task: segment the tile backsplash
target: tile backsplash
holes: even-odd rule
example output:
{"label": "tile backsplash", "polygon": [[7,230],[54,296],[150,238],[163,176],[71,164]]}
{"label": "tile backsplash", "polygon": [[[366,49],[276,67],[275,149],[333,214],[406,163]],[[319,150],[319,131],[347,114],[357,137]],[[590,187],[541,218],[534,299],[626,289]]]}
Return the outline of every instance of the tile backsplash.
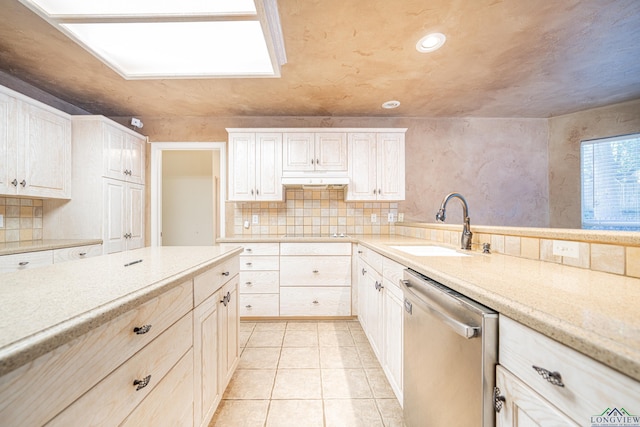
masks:
{"label": "tile backsplash", "polygon": [[[392,212],[397,219],[398,204],[391,202],[344,202],[344,190],[317,190],[287,189],[285,202],[230,202],[232,208],[227,211],[233,215],[233,236],[280,235],[290,234],[301,235],[327,235],[335,233],[356,234],[393,234],[394,224],[388,222],[388,214]],[[258,219],[258,224],[251,223],[255,215]],[[376,215],[376,222],[371,222],[372,214]],[[245,221],[249,221],[249,228],[244,227]]]}
{"label": "tile backsplash", "polygon": [[43,237],[43,201],[40,199],[29,199],[6,197],[0,196],[0,215],[4,215],[4,227],[0,229],[0,243],[5,243],[35,240],[41,240]]}

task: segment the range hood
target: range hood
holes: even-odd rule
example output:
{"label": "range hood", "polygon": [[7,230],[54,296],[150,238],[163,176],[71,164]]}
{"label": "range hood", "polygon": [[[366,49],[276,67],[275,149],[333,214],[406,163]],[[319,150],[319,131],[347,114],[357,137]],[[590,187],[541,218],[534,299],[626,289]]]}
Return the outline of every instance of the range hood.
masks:
{"label": "range hood", "polygon": [[304,189],[313,189],[317,190],[326,189],[341,189],[349,184],[349,177],[322,177],[300,176],[296,177],[282,177],[282,185],[286,187],[301,187]]}

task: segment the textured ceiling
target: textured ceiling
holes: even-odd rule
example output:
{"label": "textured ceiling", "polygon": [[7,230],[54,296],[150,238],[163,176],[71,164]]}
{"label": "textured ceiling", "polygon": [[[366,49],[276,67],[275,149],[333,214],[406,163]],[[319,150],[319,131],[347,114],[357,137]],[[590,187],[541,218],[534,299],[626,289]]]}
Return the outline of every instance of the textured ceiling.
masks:
{"label": "textured ceiling", "polygon": [[[0,0],[0,69],[92,113],[115,116],[373,116],[437,117],[468,116],[505,117],[550,117],[594,107],[640,98],[640,0],[631,0],[323,0],[278,0],[288,62],[282,69],[282,78],[126,81],[102,63],[15,0]],[[443,31],[449,39],[443,48],[432,54],[418,54],[414,45],[426,32]],[[394,98],[403,104],[396,110],[382,110],[379,105]]]}

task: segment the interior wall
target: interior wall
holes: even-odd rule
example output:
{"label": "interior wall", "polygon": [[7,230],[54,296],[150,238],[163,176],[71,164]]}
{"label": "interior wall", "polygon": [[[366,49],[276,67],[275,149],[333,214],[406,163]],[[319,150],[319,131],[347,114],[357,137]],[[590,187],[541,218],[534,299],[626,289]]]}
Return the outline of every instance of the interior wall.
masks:
{"label": "interior wall", "polygon": [[550,226],[560,228],[581,228],[580,141],[640,132],[640,100],[633,101],[556,117],[550,119],[549,146],[549,172],[550,192],[549,196],[550,214]]}
{"label": "interior wall", "polygon": [[[215,244],[214,229],[215,218],[214,203],[214,164],[213,151],[184,151],[164,150],[162,156],[162,240],[163,246],[194,246],[211,245]],[[219,156],[218,158],[217,172],[219,176]]]}
{"label": "interior wall", "polygon": [[[399,204],[398,211],[405,214],[405,220],[432,221],[444,195],[451,191],[460,191],[468,200],[472,224],[548,227],[548,183],[547,158],[548,121],[544,119],[502,119],[458,118],[442,119],[355,117],[199,117],[162,118],[143,117],[145,132],[152,141],[226,141],[228,136],[225,128],[272,127],[394,127],[408,128],[406,139],[406,201]],[[457,206],[452,206],[448,221],[457,222],[463,217]]]}

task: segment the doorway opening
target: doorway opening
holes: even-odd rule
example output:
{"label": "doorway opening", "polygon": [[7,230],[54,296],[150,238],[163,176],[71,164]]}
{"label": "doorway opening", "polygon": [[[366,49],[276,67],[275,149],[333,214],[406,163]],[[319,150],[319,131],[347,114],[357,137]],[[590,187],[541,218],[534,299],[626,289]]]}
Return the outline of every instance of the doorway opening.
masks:
{"label": "doorway opening", "polygon": [[192,246],[213,245],[218,237],[225,237],[225,211],[224,207],[226,182],[226,143],[175,143],[153,143],[151,149],[151,225],[150,229],[151,239],[151,246]]}

